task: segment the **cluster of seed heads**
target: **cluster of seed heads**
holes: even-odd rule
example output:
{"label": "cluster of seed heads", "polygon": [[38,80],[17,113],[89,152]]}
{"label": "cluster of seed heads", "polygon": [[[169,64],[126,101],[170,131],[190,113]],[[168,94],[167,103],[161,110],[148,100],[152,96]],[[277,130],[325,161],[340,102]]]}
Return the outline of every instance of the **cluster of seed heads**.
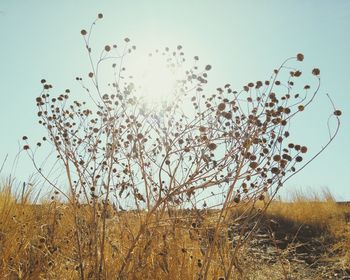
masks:
{"label": "cluster of seed heads", "polygon": [[[308,150],[306,146],[289,142],[290,133],[288,129],[291,118],[304,111],[313,95],[308,93],[309,85],[304,85],[304,93],[294,89],[294,81],[300,77],[302,73],[299,69],[290,70],[288,80],[282,83],[278,78],[285,68],[285,64],[274,70],[270,79],[263,81],[249,82],[240,90],[236,90],[229,84],[217,88],[216,92],[211,93],[206,90],[211,65],[198,66],[199,57],[194,56],[193,65],[184,70],[183,79],[179,81],[179,96],[156,112],[146,110],[132,80],[132,75],[124,75],[127,71],[125,67],[120,67],[120,72],[115,74],[118,80],[107,84],[102,93],[99,85],[98,74],[94,71],[88,72],[88,77],[94,79],[97,95],[94,99],[94,104],[77,100],[70,102],[70,89],[52,97],[53,86],[44,79],[41,80],[43,91],[36,99],[39,121],[46,131],[43,141],[49,141],[55,148],[59,159],[72,162],[78,176],[74,179],[75,189],[79,189],[76,195],[90,201],[99,197],[108,190],[117,194],[120,198],[133,194],[137,203],[154,203],[165,197],[176,204],[189,202],[199,190],[210,188],[227,190],[232,184],[236,184],[233,201],[240,202],[243,196],[258,195],[258,199],[264,199],[264,193],[274,186],[283,184],[283,178],[297,170],[297,164],[303,161],[303,156]],[[166,64],[171,67],[181,64],[186,65],[183,48],[180,44],[173,50],[167,47],[163,52],[156,50],[152,55],[161,55],[166,58]],[[117,49],[117,45],[106,45],[98,63],[105,61],[112,49]],[[121,59],[137,48],[133,46],[111,63],[114,70]],[[84,28],[81,32],[84,38],[88,53],[92,53],[87,32]],[[92,91],[81,77],[75,78],[90,95]],[[193,110],[186,112],[182,111],[183,104],[191,104]],[[316,68],[310,72],[319,80],[320,70]],[[304,60],[304,55],[299,53],[293,59],[300,62]],[[25,150],[30,150],[27,137],[23,136]],[[339,117],[342,111],[334,110],[334,116]],[[130,38],[124,38],[125,44],[130,42]],[[99,13],[97,20],[102,19],[103,15]],[[42,145],[38,142],[37,147]]]}

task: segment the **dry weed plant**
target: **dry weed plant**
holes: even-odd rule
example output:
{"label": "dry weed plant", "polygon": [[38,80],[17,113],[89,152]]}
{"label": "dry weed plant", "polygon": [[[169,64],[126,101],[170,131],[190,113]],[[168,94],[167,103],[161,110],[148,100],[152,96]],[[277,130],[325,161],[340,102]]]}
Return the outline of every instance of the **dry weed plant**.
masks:
{"label": "dry weed plant", "polygon": [[[211,65],[201,65],[198,57],[186,61],[182,46],[153,53],[164,58],[164,62],[170,69],[181,68],[184,75],[174,87],[174,98],[161,104],[156,111],[149,109],[138,95],[138,86],[127,70],[127,59],[136,49],[126,37],[122,45],[106,45],[103,50],[94,50],[90,41],[93,30],[104,15],[100,14],[88,30],[81,30],[91,68],[85,76],[76,78],[86,96],[72,102],[70,89],[56,96],[50,82],[42,79],[42,91],[36,99],[39,122],[46,131],[43,141],[34,146],[30,144],[27,136],[23,136],[24,148],[37,170],[55,191],[48,208],[30,207],[20,215],[19,208],[8,199],[5,207],[9,213],[2,212],[2,230],[11,231],[11,227],[20,225],[21,232],[6,240],[5,248],[14,248],[2,254],[1,275],[12,279],[244,279],[244,264],[240,258],[245,243],[259,226],[259,218],[251,225],[246,217],[253,213],[257,217],[261,216],[284,183],[311,162],[319,153],[304,159],[308,147],[288,141],[290,135],[289,126],[291,120],[310,106],[320,88],[320,69],[311,70],[316,84],[300,86],[302,73],[296,65],[305,59],[301,53],[287,59],[274,71],[268,80],[249,82],[240,90],[234,90],[228,83],[209,94],[207,87]],[[44,142],[53,147],[66,177],[67,188],[58,184],[40,168],[35,156]],[[330,144],[338,132],[340,111],[335,110],[330,117],[336,119],[336,126],[320,153]],[[102,69],[111,66],[112,80],[106,83]],[[240,223],[240,231],[231,232],[230,226]],[[259,201],[263,203],[259,211],[255,211]],[[191,110],[184,110],[185,106],[191,106]]]}

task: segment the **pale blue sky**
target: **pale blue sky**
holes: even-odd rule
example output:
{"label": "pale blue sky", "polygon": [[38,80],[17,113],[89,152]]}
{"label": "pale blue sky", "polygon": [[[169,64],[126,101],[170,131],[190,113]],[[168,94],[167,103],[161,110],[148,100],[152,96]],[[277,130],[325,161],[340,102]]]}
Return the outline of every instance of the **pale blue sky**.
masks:
{"label": "pale blue sky", "polygon": [[[35,98],[41,89],[40,79],[44,77],[52,83],[58,92],[75,85],[75,77],[88,72],[88,65],[80,30],[88,26],[99,12],[104,13],[104,18],[97,28],[93,41],[96,46],[102,46],[106,43],[120,42],[128,35],[140,49],[148,50],[153,47],[159,47],[183,45],[188,56],[199,55],[202,61],[213,66],[210,79],[215,86],[228,82],[238,89],[248,82],[269,78],[271,71],[286,58],[301,52],[305,54],[304,69],[321,68],[322,85],[319,95],[304,117],[294,122],[291,129],[298,141],[308,145],[312,154],[327,141],[327,117],[332,110],[325,95],[329,93],[337,105],[343,112],[341,129],[337,138],[324,153],[286,185],[286,189],[311,187],[317,189],[328,187],[339,200],[350,200],[350,154],[348,146],[350,142],[350,85],[349,81],[350,49],[350,1],[204,1],[86,1],[36,1],[0,0],[0,122],[1,133],[0,142],[0,162],[9,154],[9,158],[2,175],[8,174],[14,157],[18,150],[18,142],[22,135],[28,135],[35,139],[44,133],[36,121]],[[24,153],[14,174],[22,181],[33,171]]]}

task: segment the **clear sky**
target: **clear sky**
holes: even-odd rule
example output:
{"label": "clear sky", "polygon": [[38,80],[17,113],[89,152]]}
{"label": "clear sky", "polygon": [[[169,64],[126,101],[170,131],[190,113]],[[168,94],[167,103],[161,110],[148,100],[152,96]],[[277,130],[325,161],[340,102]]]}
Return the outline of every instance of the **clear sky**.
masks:
{"label": "clear sky", "polygon": [[[100,11],[105,17],[96,29],[93,44],[100,47],[108,43],[121,42],[124,37],[129,36],[139,49],[147,50],[156,47],[183,45],[188,56],[198,55],[202,61],[213,66],[209,80],[218,86],[228,82],[234,87],[240,89],[246,82],[268,79],[272,70],[286,58],[301,52],[305,55],[303,68],[310,71],[314,66],[321,69],[321,89],[316,100],[304,116],[292,124],[291,131],[299,142],[308,146],[313,154],[328,140],[327,122],[328,115],[333,112],[325,93],[331,95],[338,108],[343,111],[341,129],[337,138],[324,153],[285,186],[287,190],[310,187],[318,190],[327,186],[338,200],[350,200],[350,126],[350,83],[349,79],[350,51],[350,1],[303,1],[246,1],[203,0],[169,1],[89,1],[85,0],[37,1],[0,0],[0,165],[7,154],[8,158],[2,177],[9,174],[22,135],[27,135],[34,139],[45,133],[37,123],[35,98],[41,91],[40,79],[45,78],[53,84],[58,93],[75,85],[75,77],[88,72],[88,63],[80,30],[89,26]],[[20,180],[24,180],[34,171],[23,153],[13,174]]]}

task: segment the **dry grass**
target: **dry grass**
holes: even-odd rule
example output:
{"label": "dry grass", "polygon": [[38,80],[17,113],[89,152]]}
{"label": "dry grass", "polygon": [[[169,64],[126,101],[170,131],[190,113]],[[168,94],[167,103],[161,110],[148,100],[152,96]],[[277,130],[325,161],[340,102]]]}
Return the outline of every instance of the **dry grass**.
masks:
{"label": "dry grass", "polygon": [[330,239],[331,244],[334,255],[333,261],[338,261],[343,268],[350,268],[350,225],[349,220],[350,208],[350,204],[338,204],[333,197],[329,190],[324,190],[321,194],[315,193],[308,193],[296,192],[293,194],[291,202],[274,201],[268,209],[267,213],[275,217],[279,217],[292,222],[294,227],[308,227],[315,231],[317,235],[325,240]]}
{"label": "dry grass", "polygon": [[[215,213],[176,212],[160,221],[156,219],[156,214],[150,220],[125,267],[123,276],[119,273],[129,249],[140,229],[140,223],[146,215],[138,213],[115,213],[110,208],[107,229],[107,241],[104,262],[104,279],[116,279],[117,275],[125,279],[197,279],[202,264],[203,256],[210,242],[211,220],[215,218]],[[47,202],[41,205],[30,205],[30,194],[23,200],[14,197],[10,186],[3,186],[0,193],[0,274],[2,279],[81,279],[78,272],[79,268],[77,244],[75,240],[75,231],[73,210],[70,206],[55,201]],[[293,202],[287,203],[274,201],[266,214],[270,217],[287,220],[296,227],[305,226],[315,226],[325,235],[331,236],[334,255],[344,268],[350,266],[349,252],[350,234],[344,219],[344,213],[349,212],[349,208],[337,205],[332,199],[316,201],[299,196]],[[286,259],[282,259],[273,265],[265,264],[259,259],[255,259],[245,253],[247,248],[243,247],[235,264],[236,270],[232,279],[282,279],[288,275],[302,275],[296,265],[287,264]],[[84,279],[93,279],[94,253],[91,246],[94,237],[92,220],[90,208],[80,206],[79,211],[82,244],[82,256],[86,273]],[[223,230],[223,234],[218,242],[219,249],[215,251],[213,265],[210,270],[209,279],[219,279],[226,273],[222,264],[231,261],[232,242],[228,240],[227,231]]]}

